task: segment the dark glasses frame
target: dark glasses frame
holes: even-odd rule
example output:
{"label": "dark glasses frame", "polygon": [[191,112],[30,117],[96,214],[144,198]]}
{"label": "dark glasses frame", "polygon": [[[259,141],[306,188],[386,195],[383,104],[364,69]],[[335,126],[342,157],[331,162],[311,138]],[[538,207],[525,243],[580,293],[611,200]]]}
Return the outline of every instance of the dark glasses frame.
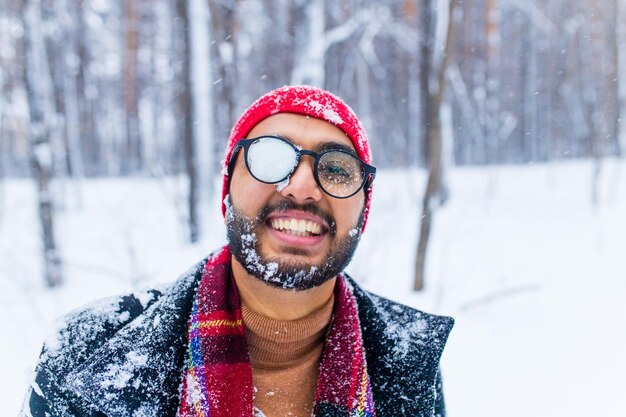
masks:
{"label": "dark glasses frame", "polygon": [[[229,161],[228,170],[229,178],[234,170],[234,164],[237,154],[240,149],[244,149],[244,161],[247,169],[251,176],[260,182],[267,184],[276,184],[283,181],[293,174],[299,165],[300,161],[302,155],[306,155],[314,158],[314,178],[320,189],[333,198],[344,199],[352,197],[364,188],[366,192],[368,192],[376,176],[376,168],[364,162],[357,156],[352,153],[342,149],[328,149],[318,153],[314,151],[300,149],[286,139],[279,136],[269,135],[265,135],[254,138],[246,139],[239,139],[235,145]],[[287,144],[292,147],[296,154],[296,162],[292,170],[285,176],[279,180],[270,182],[259,179],[252,172],[248,163],[248,151],[252,144],[259,140],[268,138],[279,140]],[[326,154],[332,152],[339,152],[347,155],[357,160],[361,165],[363,172],[363,177],[360,185],[352,194],[345,196],[337,196],[332,194],[326,190],[319,180],[318,167],[320,159]]]}

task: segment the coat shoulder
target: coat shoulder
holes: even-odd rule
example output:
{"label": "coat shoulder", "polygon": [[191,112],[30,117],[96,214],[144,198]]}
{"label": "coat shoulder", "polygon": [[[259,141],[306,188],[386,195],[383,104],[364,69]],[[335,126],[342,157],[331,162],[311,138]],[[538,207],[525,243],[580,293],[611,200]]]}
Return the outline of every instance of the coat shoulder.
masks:
{"label": "coat shoulder", "polygon": [[[81,395],[77,395],[73,384],[77,381],[75,373],[80,372],[91,363],[119,348],[125,348],[119,343],[130,343],[135,346],[157,334],[163,340],[168,339],[161,333],[173,333],[172,337],[178,337],[186,324],[186,312],[200,272],[206,259],[191,268],[176,281],[163,287],[139,291],[126,295],[101,299],[76,310],[57,320],[55,325],[46,340],[36,368],[36,376],[26,396],[22,414],[35,417],[46,416],[72,417],[79,416],[83,417],[102,416],[101,407],[97,407]],[[136,337],[127,340],[123,335]],[[131,355],[130,359],[139,359]]]}
{"label": "coat shoulder", "polygon": [[382,334],[384,338],[394,342],[395,350],[400,356],[414,344],[430,347],[441,353],[454,324],[454,319],[446,316],[431,314],[372,293],[364,290],[351,280],[357,300],[362,320],[361,325],[367,330]]}
{"label": "coat shoulder", "polygon": [[105,298],[82,307],[56,320],[54,327],[45,341],[36,370],[36,377],[27,393],[24,405],[20,415],[37,417],[53,415],[58,416],[102,416],[98,411],[76,399],[63,387],[64,378],[74,369],[81,365],[113,335],[152,305],[160,297],[161,292],[155,289],[122,296]]}
{"label": "coat shoulder", "polygon": [[145,312],[158,301],[169,303],[176,303],[180,297],[187,298],[187,294],[193,287],[207,259],[205,259],[190,268],[177,281],[158,287],[136,291],[126,295],[104,298],[88,304],[58,319],[53,329],[45,341],[37,369],[44,367],[58,374],[64,374],[82,363],[101,346],[122,329]]}
{"label": "coat shoulder", "polygon": [[46,338],[38,367],[46,367],[51,371],[62,374],[70,370],[85,360],[114,334],[150,307],[162,294],[160,290],[151,289],[126,295],[106,298],[93,302],[70,313],[58,319],[51,334]]}

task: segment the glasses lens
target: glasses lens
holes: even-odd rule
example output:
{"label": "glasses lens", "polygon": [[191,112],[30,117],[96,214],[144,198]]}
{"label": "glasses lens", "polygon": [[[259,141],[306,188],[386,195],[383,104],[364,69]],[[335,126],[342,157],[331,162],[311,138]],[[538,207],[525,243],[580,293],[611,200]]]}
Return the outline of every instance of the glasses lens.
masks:
{"label": "glasses lens", "polygon": [[355,193],[361,186],[363,182],[363,170],[361,162],[353,156],[344,152],[334,151],[325,153],[320,159],[318,166],[318,175],[320,183],[325,190],[330,194],[337,197],[346,197]]}
{"label": "glasses lens", "polygon": [[293,170],[296,165],[297,159],[297,154],[295,149],[287,142],[277,138],[267,137],[263,137],[255,141],[248,149],[247,160],[248,166],[252,175],[259,180],[264,182],[271,183],[279,182],[286,178]]}

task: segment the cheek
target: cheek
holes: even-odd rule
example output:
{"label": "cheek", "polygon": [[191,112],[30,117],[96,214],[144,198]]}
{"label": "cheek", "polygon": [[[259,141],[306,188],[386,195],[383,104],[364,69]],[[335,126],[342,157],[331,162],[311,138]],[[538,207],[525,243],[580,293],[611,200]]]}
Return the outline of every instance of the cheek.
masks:
{"label": "cheek", "polygon": [[249,175],[242,161],[238,161],[237,165],[234,170],[229,185],[229,191],[231,198],[237,209],[247,213],[257,210],[257,207],[270,197],[276,186],[264,184],[257,181]]}
{"label": "cheek", "polygon": [[364,205],[364,195],[360,194],[358,195],[346,200],[338,200],[336,206],[333,210],[339,228],[347,230],[356,227]]}

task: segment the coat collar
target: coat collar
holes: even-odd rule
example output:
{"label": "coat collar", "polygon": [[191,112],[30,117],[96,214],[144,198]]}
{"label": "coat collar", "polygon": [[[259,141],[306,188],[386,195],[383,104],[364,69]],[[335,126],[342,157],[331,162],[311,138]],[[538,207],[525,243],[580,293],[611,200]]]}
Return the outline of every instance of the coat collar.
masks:
{"label": "coat collar", "polygon": [[206,260],[199,263],[192,268],[157,300],[134,320],[124,327],[83,363],[69,374],[65,381],[65,387],[74,392],[110,417],[133,417],[173,415],[178,404],[178,391],[182,374],[183,357],[186,349],[187,323],[196,286],[200,278]]}

